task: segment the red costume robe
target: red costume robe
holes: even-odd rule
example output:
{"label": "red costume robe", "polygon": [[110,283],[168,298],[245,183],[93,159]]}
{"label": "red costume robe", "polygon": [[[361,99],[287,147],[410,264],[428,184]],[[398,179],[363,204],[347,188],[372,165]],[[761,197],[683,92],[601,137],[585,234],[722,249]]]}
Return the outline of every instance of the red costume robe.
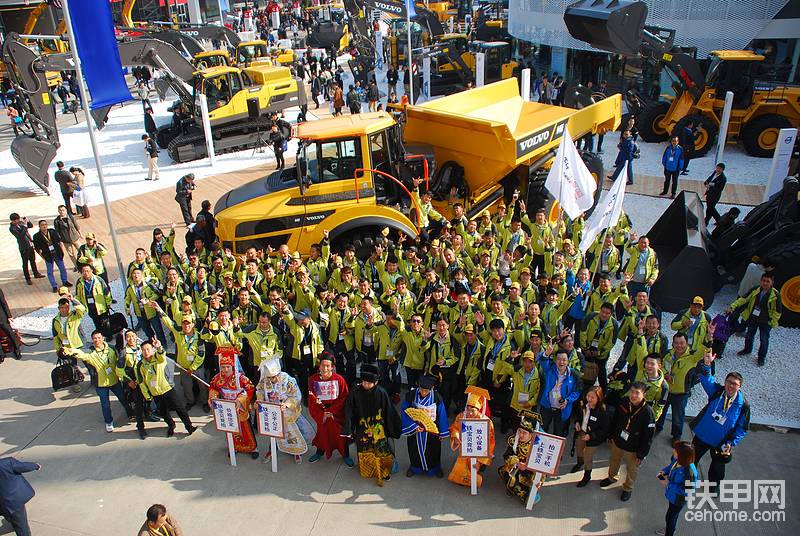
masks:
{"label": "red costume robe", "polygon": [[254,385],[244,374],[236,372],[228,377],[224,377],[221,372],[216,374],[210,383],[209,392],[209,405],[216,398],[227,400],[238,400],[241,404],[238,413],[241,433],[233,434],[234,446],[236,452],[250,453],[256,450],[257,445],[254,433],[249,420],[249,410],[255,391]]}
{"label": "red costume robe", "polygon": [[[344,408],[349,392],[346,380],[340,375],[334,372],[329,380],[322,380],[321,375],[315,372],[309,379],[309,386],[308,409],[317,426],[317,432],[311,444],[325,453],[326,458],[330,458],[336,449],[344,456],[346,452],[346,438],[340,435],[345,419]],[[333,419],[323,417],[326,411],[333,415]]]}

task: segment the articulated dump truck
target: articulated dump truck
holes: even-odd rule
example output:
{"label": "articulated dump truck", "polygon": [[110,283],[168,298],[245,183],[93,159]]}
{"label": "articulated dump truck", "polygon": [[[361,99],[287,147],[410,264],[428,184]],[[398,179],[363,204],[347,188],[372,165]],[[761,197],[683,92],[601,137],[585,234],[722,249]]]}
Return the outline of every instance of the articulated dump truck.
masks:
{"label": "articulated dump truck", "polygon": [[[434,207],[447,218],[452,217],[451,191],[464,206],[469,220],[519,191],[530,212],[544,208],[557,215],[557,206],[542,185],[566,126],[574,140],[588,133],[601,133],[616,129],[620,122],[621,102],[619,94],[578,110],[524,101],[520,96],[516,79],[509,79],[422,104],[385,112],[349,115],[304,123],[297,127],[299,146],[295,167],[281,170],[232,190],[217,202],[218,233],[224,246],[240,254],[252,246],[258,249],[285,244],[305,255],[312,244],[322,241],[324,229],[329,231],[334,251],[349,243],[367,246],[387,227],[394,238],[401,232],[413,238],[420,233],[416,204],[411,194],[414,177],[425,179],[421,187],[432,191]],[[593,153],[584,153],[584,161],[599,183],[603,176],[602,161]]]}

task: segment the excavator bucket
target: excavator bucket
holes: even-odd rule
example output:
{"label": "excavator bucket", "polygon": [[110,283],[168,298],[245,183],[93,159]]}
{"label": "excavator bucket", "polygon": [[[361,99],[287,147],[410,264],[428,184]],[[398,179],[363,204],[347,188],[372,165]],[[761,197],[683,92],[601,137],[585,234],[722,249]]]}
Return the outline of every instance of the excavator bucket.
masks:
{"label": "excavator bucket", "polygon": [[638,54],[642,42],[644,26],[648,10],[647,5],[641,1],[617,0],[581,0],[568,6],[565,11],[564,18],[568,31],[574,38],[588,43],[595,48],[615,53],[634,56]]}
{"label": "excavator bucket", "polygon": [[15,138],[12,142],[10,148],[13,157],[17,163],[33,181],[38,186],[44,191],[49,193],[49,181],[48,168],[50,164],[55,157],[57,149],[57,145],[50,141],[42,140],[38,140],[24,136],[20,136]]}

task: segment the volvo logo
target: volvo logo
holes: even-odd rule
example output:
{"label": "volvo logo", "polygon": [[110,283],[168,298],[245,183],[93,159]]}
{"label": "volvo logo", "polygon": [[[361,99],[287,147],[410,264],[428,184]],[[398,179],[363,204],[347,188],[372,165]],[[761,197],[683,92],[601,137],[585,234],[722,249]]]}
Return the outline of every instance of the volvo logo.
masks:
{"label": "volvo logo", "polygon": [[545,143],[549,140],[550,136],[550,131],[546,131],[537,134],[527,139],[521,140],[519,143],[519,152],[524,154],[530,150],[539,146]]}
{"label": "volvo logo", "polygon": [[394,13],[399,15],[403,13],[403,6],[382,2],[374,2],[374,6],[378,9],[387,12]]}
{"label": "volvo logo", "polygon": [[536,132],[522,139],[517,142],[516,154],[517,158],[521,158],[531,153],[550,142],[559,138],[563,135],[565,127],[567,123],[567,118],[558,123]]}

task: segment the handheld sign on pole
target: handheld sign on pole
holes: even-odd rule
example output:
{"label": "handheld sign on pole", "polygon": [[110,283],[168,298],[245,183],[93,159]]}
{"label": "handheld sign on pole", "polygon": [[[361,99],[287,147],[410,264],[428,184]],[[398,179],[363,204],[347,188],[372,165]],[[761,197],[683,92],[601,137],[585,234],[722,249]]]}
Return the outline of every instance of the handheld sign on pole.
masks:
{"label": "handheld sign on pole", "polygon": [[526,509],[531,510],[533,506],[538,490],[538,487],[543,475],[553,475],[557,474],[561,459],[565,441],[566,438],[538,431],[538,424],[537,429],[533,434],[532,445],[529,457],[526,463],[528,469],[536,472],[526,505]]}
{"label": "handheld sign on pole", "polygon": [[215,399],[212,407],[213,411],[215,426],[218,431],[226,432],[229,451],[230,461],[232,466],[237,466],[235,451],[233,441],[233,433],[240,433],[240,424],[237,413],[236,402],[232,400]]}
{"label": "handheld sign on pole", "polygon": [[257,414],[258,430],[259,434],[270,438],[272,472],[277,472],[277,451],[276,438],[284,439],[286,435],[286,428],[285,417],[282,405],[278,403],[264,402],[257,402]]}
{"label": "handheld sign on pole", "polygon": [[476,458],[489,457],[489,436],[490,432],[488,419],[463,419],[462,422],[460,455],[466,457],[470,457],[470,481],[471,495],[477,495],[477,481]]}

